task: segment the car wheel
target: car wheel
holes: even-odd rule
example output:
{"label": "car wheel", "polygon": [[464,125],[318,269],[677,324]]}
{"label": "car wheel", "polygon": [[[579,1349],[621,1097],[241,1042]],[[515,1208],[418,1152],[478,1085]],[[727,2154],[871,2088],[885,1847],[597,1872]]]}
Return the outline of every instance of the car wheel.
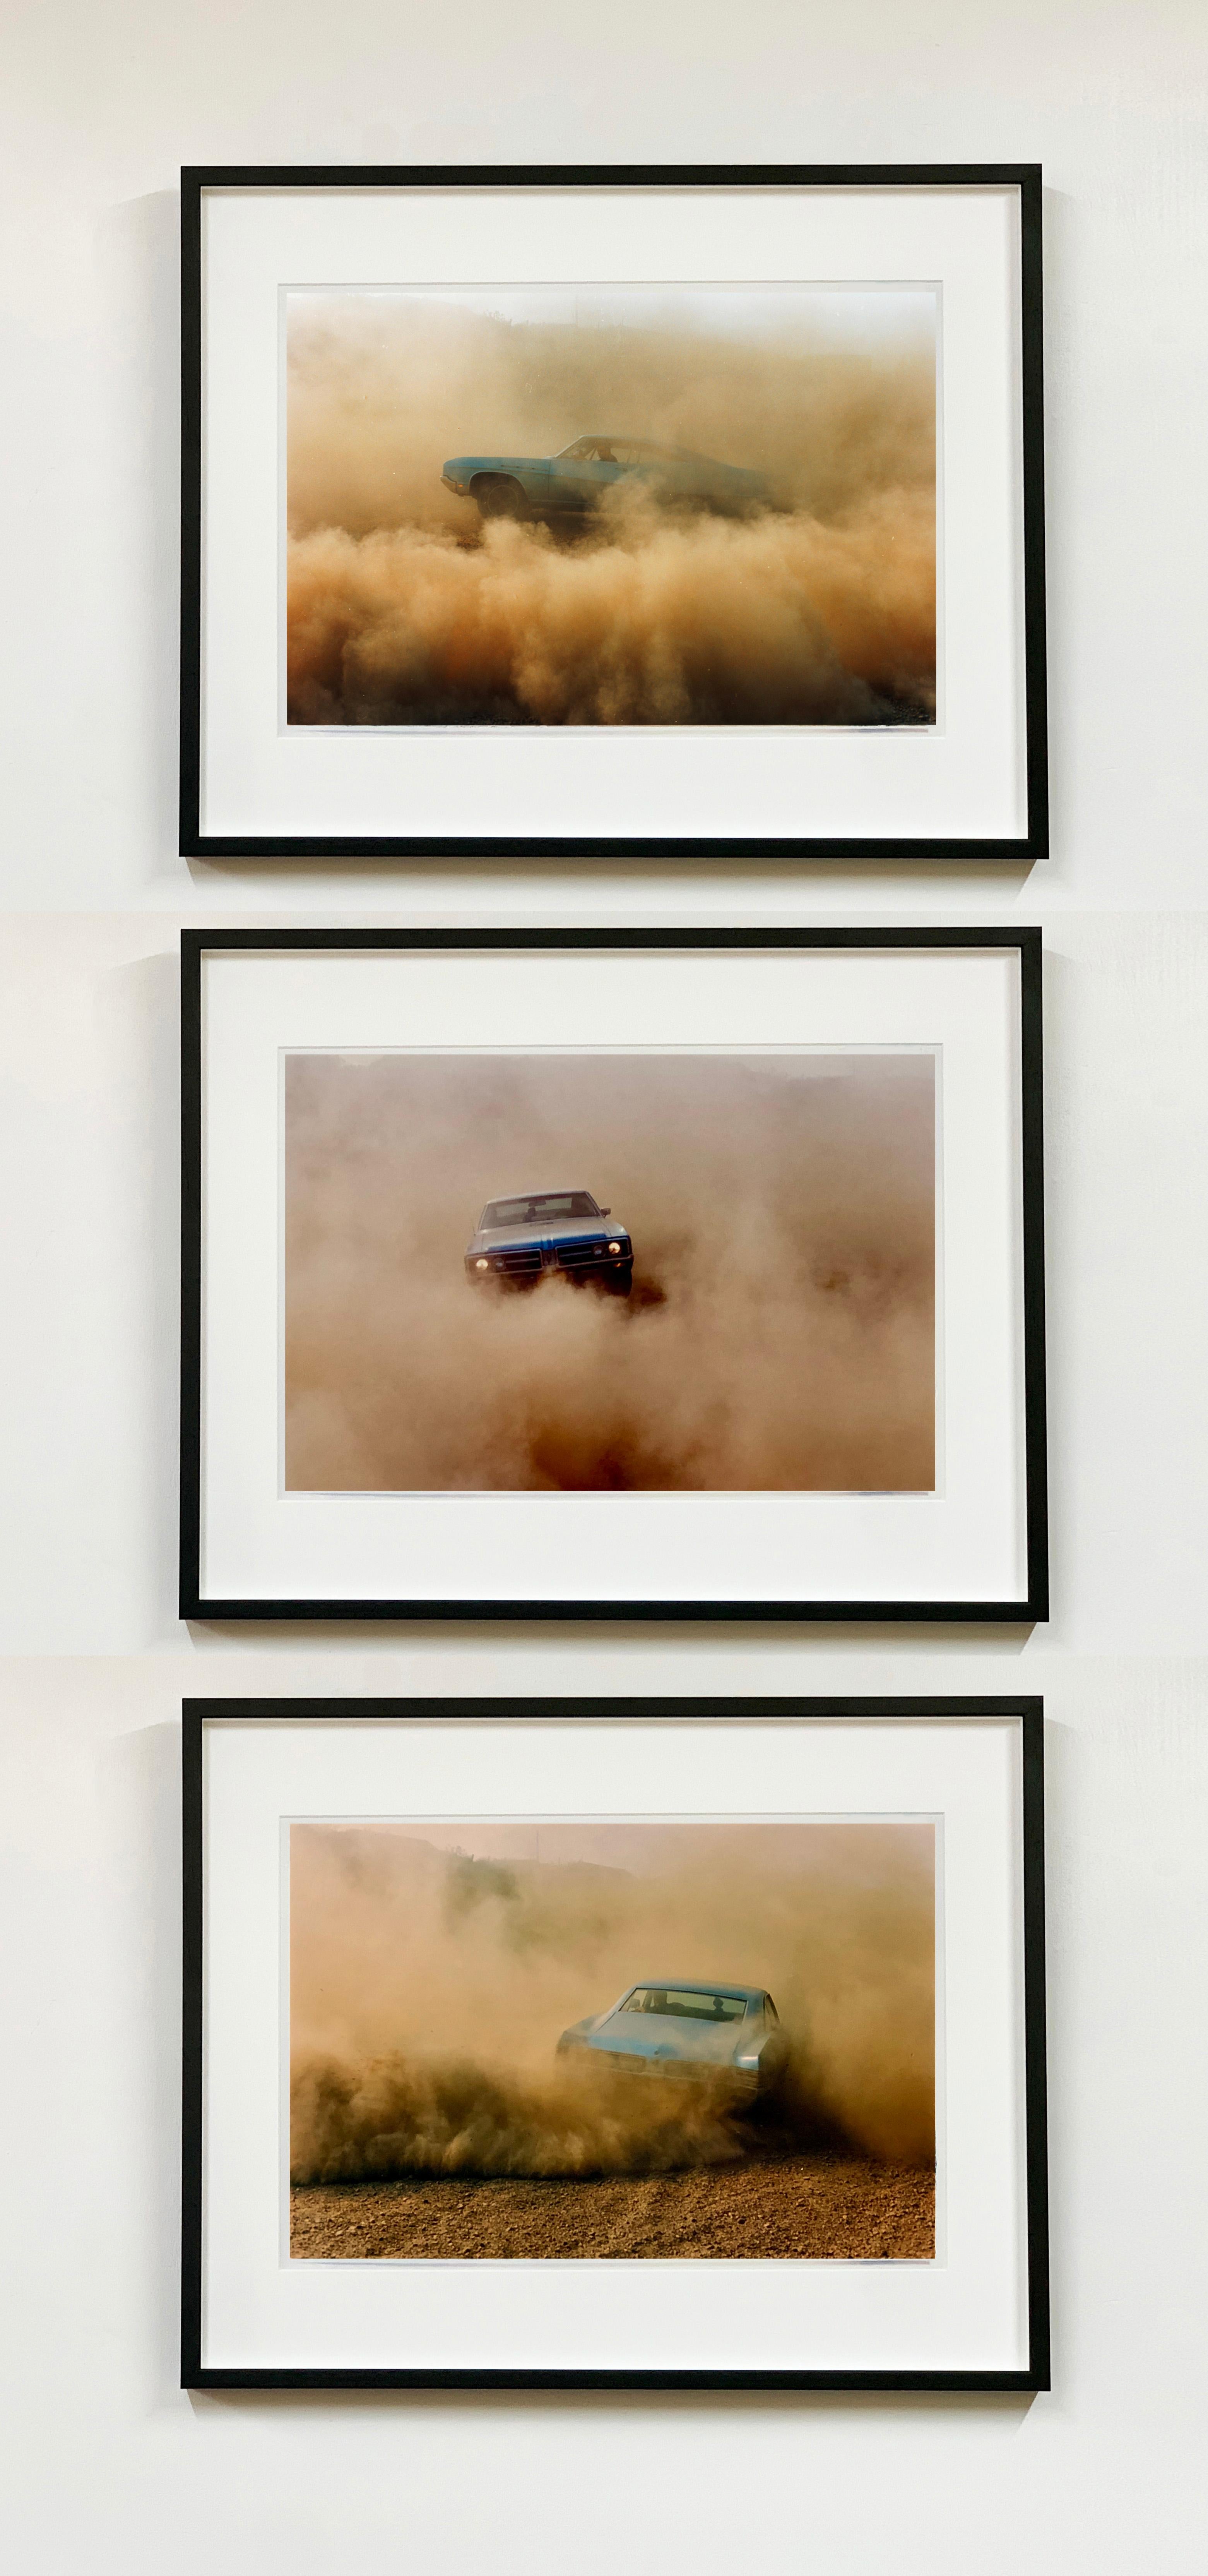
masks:
{"label": "car wheel", "polygon": [[626,1267],[613,1272],[603,1274],[600,1284],[612,1295],[628,1298],[632,1294],[633,1276],[632,1267]]}
{"label": "car wheel", "polygon": [[483,519],[507,517],[520,518],[525,515],[526,501],[522,486],[511,477],[499,475],[477,477],[470,489]]}

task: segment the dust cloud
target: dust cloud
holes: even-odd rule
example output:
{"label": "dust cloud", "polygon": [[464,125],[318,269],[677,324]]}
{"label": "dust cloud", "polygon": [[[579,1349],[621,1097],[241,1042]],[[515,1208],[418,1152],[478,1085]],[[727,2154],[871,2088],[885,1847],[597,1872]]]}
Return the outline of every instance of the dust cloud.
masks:
{"label": "dust cloud", "polygon": [[[931,1490],[934,1483],[935,1065],[932,1055],[668,1054],[291,1056],[286,1071],[286,1483],[292,1490]],[[551,1275],[523,1294],[468,1285],[462,1258],[485,1201],[512,1191],[587,1188],[632,1235],[634,1295],[622,1301]]]}
{"label": "dust cloud", "polygon": [[291,2177],[296,2184],[418,2174],[549,2176],[655,2172],[734,2161],[750,2148],[751,2126],[720,2084],[608,2079],[554,2057],[561,2030],[607,2008],[635,1981],[664,1975],[766,1986],[790,2038],[790,2069],[773,2113],[781,2135],[901,2163],[927,2166],[934,2158],[935,1828],[923,1823],[594,1826],[591,1846],[606,1849],[610,1833],[627,1865],[492,1857],[492,1828],[468,1822],[440,1829],[417,1824],[295,1824],[291,1829]]}
{"label": "dust cloud", "polygon": [[[430,296],[293,297],[288,324],[288,710],[294,724],[786,725],[931,723],[935,710],[935,339],[859,347],[752,340],[674,323],[590,327],[507,319]],[[668,442],[766,476],[769,504],[738,520],[663,508],[620,485],[587,529],[562,534],[534,522],[479,521],[476,505],[441,486],[442,463],[455,454],[548,456],[589,431]]]}

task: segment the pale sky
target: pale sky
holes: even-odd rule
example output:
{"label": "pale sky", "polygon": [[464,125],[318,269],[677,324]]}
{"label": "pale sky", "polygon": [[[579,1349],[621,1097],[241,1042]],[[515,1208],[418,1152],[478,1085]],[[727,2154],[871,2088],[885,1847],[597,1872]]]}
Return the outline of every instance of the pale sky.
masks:
{"label": "pale sky", "polygon": [[815,350],[821,343],[848,352],[863,348],[881,355],[906,347],[935,347],[940,295],[935,285],[858,286],[817,284],[635,285],[619,283],[586,287],[489,285],[452,289],[446,286],[406,289],[292,290],[288,300],[292,309],[321,299],[343,309],[365,300],[435,303],[518,324],[694,330],[756,344],[772,342],[781,350]]}
{"label": "pale sky", "polygon": [[761,1820],[733,1817],[708,1821],[691,1817],[691,1783],[685,1780],[685,1821],[642,1821],[640,1811],[610,1819],[551,1818],[524,1820],[481,1818],[367,1818],[354,1821],[387,1832],[393,1823],[401,1839],[425,1843],[441,1851],[458,1850],[475,1859],[502,1862],[554,1864],[589,1863],[647,1876],[684,1865],[709,1842],[723,1867],[727,1840],[746,1841],[753,1830],[768,1836],[768,1856],[780,1874],[795,1865],[813,1872],[819,1865],[819,1836],[832,1829],[880,1827],[899,1853],[901,1836],[913,1838],[920,1861],[934,1854],[934,1824],[917,1818],[846,1817]]}

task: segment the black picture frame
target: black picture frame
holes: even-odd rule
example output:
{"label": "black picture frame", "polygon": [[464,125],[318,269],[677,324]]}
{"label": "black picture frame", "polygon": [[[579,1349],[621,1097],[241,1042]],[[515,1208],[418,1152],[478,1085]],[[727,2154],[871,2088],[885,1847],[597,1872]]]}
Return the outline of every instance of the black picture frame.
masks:
{"label": "black picture frame", "polygon": [[[490,857],[603,859],[642,856],[665,862],[710,857],[740,862],[770,858],[851,862],[930,859],[1036,862],[1050,855],[1045,600],[1042,177],[1040,164],[684,165],[509,166],[188,166],[181,170],[181,451],[179,848],[182,856],[203,859]],[[559,835],[219,834],[203,832],[201,811],[203,536],[203,204],[208,191],[566,189],[984,189],[1017,187],[1020,201],[1022,558],[1026,830],[1009,838],[916,835],[727,837]]]}
{"label": "black picture frame", "polygon": [[[1038,1695],[1005,1696],[621,1698],[589,1697],[387,1699],[222,1698],[185,1700],[182,1727],[183,1915],[180,2385],[186,2390],[485,2389],[792,2391],[1036,2394],[1051,2387],[1050,2267],[1047,2120],[1045,1949],[1044,1703]],[[204,2233],[203,2113],[205,2088],[204,1926],[205,1912],[204,1736],[207,1725],[226,1721],[467,1720],[498,1724],[515,1718],[573,1721],[677,1720],[689,1713],[711,1720],[1017,1718],[1021,1719],[1023,2063],[1028,2361],[1022,2370],[869,2369],[797,2370],[275,2368],[207,2366],[202,2361]]]}
{"label": "black picture frame", "polygon": [[[1045,1355],[1042,932],[1037,928],[858,928],[810,930],[539,930],[247,929],[185,930],[181,935],[181,1230],[179,1612],[185,1621],[458,1621],[789,1622],[797,1624],[1033,1625],[1049,1617],[1046,1360]],[[201,1583],[203,1300],[203,1185],[202,976],[210,952],[573,950],[621,952],[1000,949],[1017,952],[1020,964],[1023,1395],[1027,1592],[1018,1600],[641,1601],[543,1600],[387,1600],[228,1598],[206,1596]]]}

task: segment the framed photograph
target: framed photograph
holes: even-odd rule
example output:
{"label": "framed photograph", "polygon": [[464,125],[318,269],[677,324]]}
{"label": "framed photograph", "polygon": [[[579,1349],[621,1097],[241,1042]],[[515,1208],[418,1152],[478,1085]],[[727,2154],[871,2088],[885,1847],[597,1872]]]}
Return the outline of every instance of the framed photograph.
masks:
{"label": "framed photograph", "polygon": [[713,1618],[1034,1620],[1046,1616],[1039,932],[866,930],[807,933],[225,931],[184,934],[182,1616],[206,1618]]}
{"label": "framed photograph", "polygon": [[1042,419],[1041,182],[1037,167],[346,169],[184,170],[181,851],[207,857],[456,853],[1039,858],[1047,855]]}
{"label": "framed photograph", "polygon": [[1040,2389],[1048,2384],[1041,1702],[1033,1699],[208,1701],[185,1706],[183,2384],[190,2387],[499,2385]]}

